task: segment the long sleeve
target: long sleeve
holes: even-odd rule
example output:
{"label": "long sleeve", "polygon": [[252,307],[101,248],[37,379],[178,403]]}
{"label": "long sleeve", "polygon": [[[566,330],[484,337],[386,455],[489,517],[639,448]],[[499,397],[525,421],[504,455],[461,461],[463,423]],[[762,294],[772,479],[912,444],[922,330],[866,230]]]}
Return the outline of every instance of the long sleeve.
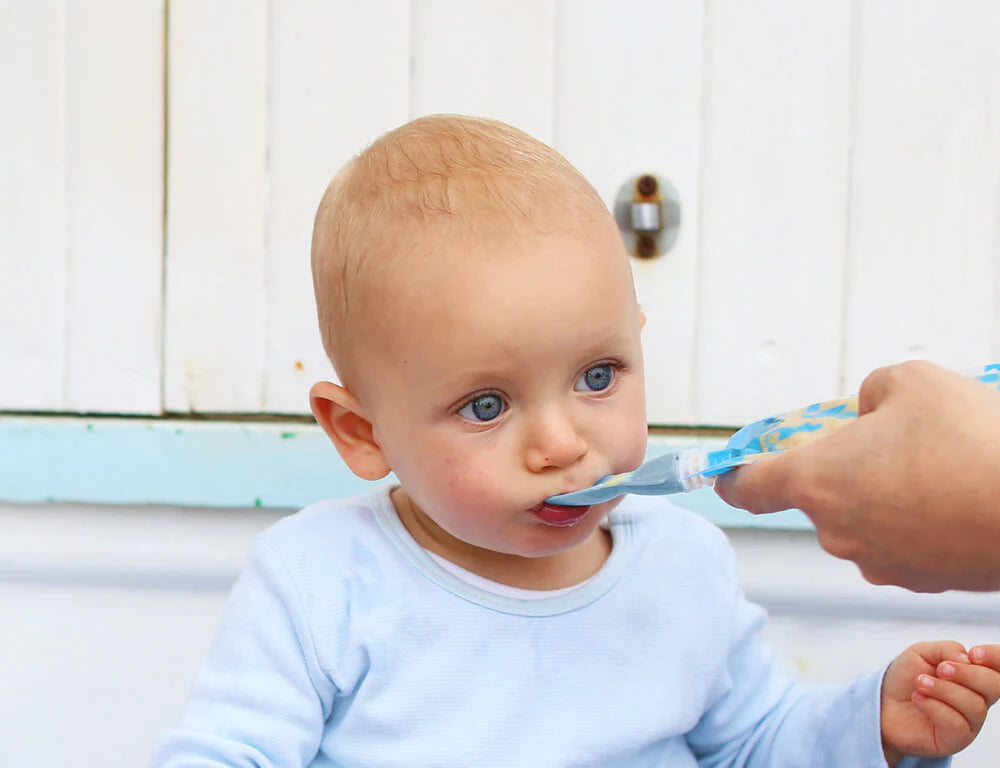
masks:
{"label": "long sleeve", "polygon": [[336,688],[322,671],[315,652],[300,597],[282,564],[264,542],[256,543],[248,565],[234,587],[215,641],[195,680],[192,698],[179,724],[160,743],[153,759],[154,768],[217,768],[221,766],[264,768],[292,768],[309,765],[317,751],[326,718],[330,712]]}
{"label": "long sleeve", "polygon": [[[781,677],[760,632],[764,612],[746,601],[739,588],[733,555],[724,534],[699,517],[650,502],[633,502],[612,521],[615,546],[605,568],[579,589],[542,600],[525,600],[480,590],[441,568],[406,535],[385,489],[360,500],[319,503],[279,522],[261,536],[231,596],[217,638],[196,679],[192,699],[177,728],[164,737],[153,768],[334,768],[338,766],[608,766],[692,768],[884,768],[879,729],[880,675],[871,675],[843,688],[807,690]],[[943,767],[948,761],[904,761],[899,768]]]}
{"label": "long sleeve", "polygon": [[[777,673],[773,654],[759,636],[765,618],[762,610],[746,601],[736,585],[731,596],[733,631],[725,676],[720,680],[718,696],[686,738],[701,768],[809,768],[813,766],[850,766],[854,768],[886,768],[880,730],[880,696],[883,671],[857,678],[848,685],[810,688],[797,685]],[[905,758],[898,768],[945,768],[951,759],[928,760]]]}

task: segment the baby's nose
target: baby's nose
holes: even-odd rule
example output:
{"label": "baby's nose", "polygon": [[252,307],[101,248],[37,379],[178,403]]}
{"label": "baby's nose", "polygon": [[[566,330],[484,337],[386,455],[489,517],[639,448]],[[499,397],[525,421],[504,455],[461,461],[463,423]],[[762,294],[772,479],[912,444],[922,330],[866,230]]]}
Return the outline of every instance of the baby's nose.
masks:
{"label": "baby's nose", "polygon": [[525,454],[525,462],[530,471],[539,472],[549,468],[558,468],[570,466],[584,456],[587,452],[587,442],[570,419],[562,415],[548,414],[543,418],[537,419],[533,426]]}

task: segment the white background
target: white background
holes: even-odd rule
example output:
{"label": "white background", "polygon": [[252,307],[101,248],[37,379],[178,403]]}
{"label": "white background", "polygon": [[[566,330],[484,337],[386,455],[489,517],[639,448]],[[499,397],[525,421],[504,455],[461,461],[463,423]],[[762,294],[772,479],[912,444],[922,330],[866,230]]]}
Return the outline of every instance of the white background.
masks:
{"label": "white background", "polygon": [[[330,374],[315,330],[307,250],[314,208],[331,173],[376,135],[414,116],[440,111],[482,114],[507,120],[559,148],[592,180],[609,204],[627,178],[646,171],[667,177],[680,192],[683,219],[679,240],[669,255],[634,265],[644,310],[651,422],[658,425],[734,425],[854,390],[869,368],[916,355],[963,370],[1000,360],[1000,5],[992,0],[624,0],[208,0],[0,0],[0,412],[113,413],[303,413],[309,384]],[[0,766],[27,768],[73,765],[133,768],[146,762],[154,737],[174,721],[251,536],[275,517],[263,511],[0,505]],[[748,591],[773,611],[769,635],[787,664],[808,680],[837,681],[881,665],[912,641],[948,637],[969,643],[1000,641],[997,596],[946,595],[940,602],[864,585],[852,567],[818,553],[812,535],[732,531]],[[1000,732],[995,715],[979,742],[955,761],[960,768],[997,768]]]}

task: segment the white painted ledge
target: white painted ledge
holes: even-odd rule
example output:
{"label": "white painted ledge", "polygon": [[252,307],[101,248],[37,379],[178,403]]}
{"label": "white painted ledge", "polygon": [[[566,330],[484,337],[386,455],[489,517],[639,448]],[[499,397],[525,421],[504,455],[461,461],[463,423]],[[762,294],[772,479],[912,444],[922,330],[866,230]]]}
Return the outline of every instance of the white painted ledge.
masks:
{"label": "white painted ledge", "polygon": [[[279,510],[157,507],[132,508],[50,503],[46,504],[0,504],[0,583],[122,589],[225,593],[240,572],[253,537],[288,511]],[[833,558],[821,550],[812,531],[774,531],[732,529],[727,532],[738,556],[741,580],[748,596],[774,614],[888,620],[947,621],[1000,626],[1000,593],[984,594],[953,592],[934,595],[914,594],[898,588],[873,586],[864,581],[853,564]]]}
{"label": "white painted ledge", "polygon": [[833,618],[858,618],[874,620],[942,621],[992,625],[995,633],[1000,627],[1000,593],[975,593],[954,591],[937,594],[919,594],[897,587],[873,585],[865,581],[853,563],[832,557],[822,550],[813,531],[770,531],[743,529],[733,529],[726,532],[737,554],[741,583],[749,598],[766,607],[770,613],[788,615],[818,615]]}

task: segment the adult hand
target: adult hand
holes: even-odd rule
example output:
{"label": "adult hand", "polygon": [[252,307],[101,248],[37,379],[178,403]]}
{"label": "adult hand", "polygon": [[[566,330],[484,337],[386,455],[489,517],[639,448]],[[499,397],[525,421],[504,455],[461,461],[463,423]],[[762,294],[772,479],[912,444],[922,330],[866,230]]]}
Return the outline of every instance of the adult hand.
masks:
{"label": "adult hand", "polygon": [[866,378],[859,393],[859,419],[835,432],[782,454],[775,454],[720,477],[714,488],[726,502],[758,514],[796,507],[804,511],[814,523],[821,546],[835,556],[855,561],[866,579],[876,584],[895,584],[919,591],[1000,589],[1000,392],[926,362],[913,361],[876,370]]}

